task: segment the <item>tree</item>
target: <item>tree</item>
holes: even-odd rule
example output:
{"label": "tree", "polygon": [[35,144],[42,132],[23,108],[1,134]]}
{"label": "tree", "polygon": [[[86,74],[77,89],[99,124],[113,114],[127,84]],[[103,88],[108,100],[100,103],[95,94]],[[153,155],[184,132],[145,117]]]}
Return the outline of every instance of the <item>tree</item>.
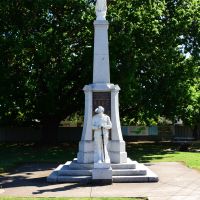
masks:
{"label": "tree", "polygon": [[90,79],[92,60],[92,27],[90,11],[91,8],[85,0],[72,0],[60,1],[62,0],[28,1],[23,1],[1,1],[0,5],[1,9],[1,22],[2,26],[0,35],[1,45],[1,85],[0,89],[1,95],[0,99],[1,119],[1,123],[14,124],[21,122],[26,122],[33,123],[36,119],[43,126],[44,140],[51,140],[55,141],[55,134],[60,120],[70,115],[83,109],[83,99],[82,88]]}
{"label": "tree", "polygon": [[[109,19],[111,22],[110,35],[111,73],[113,82],[119,83],[122,89],[121,96],[121,112],[122,116],[129,119],[130,123],[145,123],[149,124],[153,121],[158,122],[159,116],[163,116],[172,120],[180,108],[183,110],[192,102],[188,99],[185,99],[185,94],[189,92],[188,89],[194,87],[194,76],[199,78],[200,72],[196,69],[199,65],[199,19],[200,21],[199,12],[200,5],[197,0],[192,1],[188,0],[184,1],[179,0],[175,1],[171,0],[166,1],[162,0],[146,1],[113,1],[108,12],[110,13]],[[182,104],[181,98],[184,98],[186,102]],[[195,93],[199,92],[199,88],[195,86],[197,89]],[[190,55],[190,59],[188,61],[188,55]]]}

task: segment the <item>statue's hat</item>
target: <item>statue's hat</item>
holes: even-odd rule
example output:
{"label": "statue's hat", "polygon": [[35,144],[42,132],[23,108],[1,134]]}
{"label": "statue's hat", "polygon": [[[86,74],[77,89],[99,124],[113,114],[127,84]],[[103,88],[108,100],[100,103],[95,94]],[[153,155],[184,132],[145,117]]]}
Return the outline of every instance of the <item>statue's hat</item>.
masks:
{"label": "statue's hat", "polygon": [[95,113],[99,113],[104,112],[104,108],[101,106],[97,106],[99,107],[95,109]]}

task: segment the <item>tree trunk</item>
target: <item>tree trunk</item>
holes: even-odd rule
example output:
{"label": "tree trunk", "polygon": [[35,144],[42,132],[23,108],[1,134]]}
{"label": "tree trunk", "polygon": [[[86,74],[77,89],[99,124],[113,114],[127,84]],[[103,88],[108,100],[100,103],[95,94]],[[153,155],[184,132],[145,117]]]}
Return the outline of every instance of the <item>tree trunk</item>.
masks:
{"label": "tree trunk", "polygon": [[41,142],[44,144],[56,144],[58,140],[58,129],[60,121],[60,120],[57,119],[53,117],[48,117],[42,121],[42,138]]}

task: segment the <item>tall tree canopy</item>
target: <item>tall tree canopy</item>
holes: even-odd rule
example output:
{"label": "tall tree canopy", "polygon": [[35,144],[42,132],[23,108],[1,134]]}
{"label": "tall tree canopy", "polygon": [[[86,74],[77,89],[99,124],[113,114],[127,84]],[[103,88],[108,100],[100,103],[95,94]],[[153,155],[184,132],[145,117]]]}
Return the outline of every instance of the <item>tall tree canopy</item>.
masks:
{"label": "tall tree canopy", "polygon": [[1,55],[0,58],[1,67],[0,92],[0,104],[1,122],[5,124],[13,124],[21,122],[31,123],[35,120],[40,121],[47,133],[59,124],[60,120],[83,108],[83,97],[81,89],[86,83],[90,81],[90,74],[92,71],[92,27],[91,8],[85,0],[74,0],[58,1],[50,0],[38,1],[14,0],[12,1],[0,1],[0,25],[1,23],[0,42]]}
{"label": "tall tree canopy", "polygon": [[[93,22],[95,18],[94,1],[86,0],[1,0],[0,5],[0,75],[0,123],[10,125],[24,122],[31,124],[37,119],[47,132],[56,128],[61,120],[75,112],[82,111],[84,101],[82,87],[92,81],[93,39]],[[200,57],[200,0],[132,0],[128,1],[122,0],[109,0],[108,5],[108,19],[110,23],[109,34],[110,47],[111,79],[113,83],[119,84],[122,90],[120,94],[120,102],[121,116],[131,119],[132,123],[150,123],[157,120],[160,115],[171,119],[175,116],[181,116],[187,123],[197,123],[200,117]]]}
{"label": "tall tree canopy", "polygon": [[[122,89],[121,100],[121,113],[131,119],[132,117],[132,123],[151,123],[152,120],[157,121],[159,116],[163,116],[168,118],[173,119],[175,115],[180,116],[188,122],[190,117],[195,115],[195,119],[199,119],[199,106],[200,90],[199,85],[200,79],[200,69],[199,65],[200,55],[199,41],[200,37],[200,1],[191,0],[175,0],[129,1],[122,1],[113,1],[109,10],[110,14],[109,19],[111,21],[110,48],[112,73],[111,71],[113,82],[119,82]],[[192,108],[190,114],[191,116],[183,114],[187,109],[189,104]],[[193,94],[190,94],[192,90]]]}

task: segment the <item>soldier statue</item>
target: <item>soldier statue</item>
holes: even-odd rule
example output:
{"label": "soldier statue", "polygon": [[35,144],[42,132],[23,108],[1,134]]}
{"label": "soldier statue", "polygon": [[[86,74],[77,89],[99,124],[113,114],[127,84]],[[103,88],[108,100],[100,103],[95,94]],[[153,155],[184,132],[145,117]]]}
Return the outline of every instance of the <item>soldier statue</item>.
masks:
{"label": "soldier statue", "polygon": [[112,127],[112,124],[109,116],[105,114],[104,113],[104,108],[101,106],[97,106],[99,107],[95,109],[95,113],[98,113],[94,115],[92,119],[92,127],[94,131],[94,163],[110,163],[110,159],[108,153],[107,144],[108,146],[109,134],[109,129],[113,128]]}

